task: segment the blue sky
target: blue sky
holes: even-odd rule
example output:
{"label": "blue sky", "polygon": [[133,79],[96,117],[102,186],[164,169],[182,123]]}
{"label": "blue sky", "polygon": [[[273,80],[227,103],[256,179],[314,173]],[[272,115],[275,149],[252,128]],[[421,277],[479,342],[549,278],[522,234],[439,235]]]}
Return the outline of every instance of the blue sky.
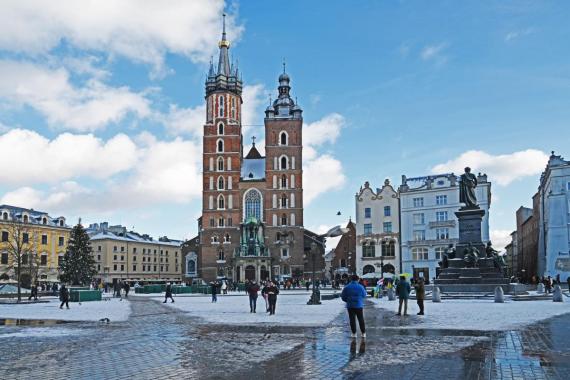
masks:
{"label": "blue sky", "polygon": [[[196,233],[196,219],[200,212],[200,157],[205,74],[210,56],[217,53],[222,11],[226,9],[232,58],[238,58],[244,81],[244,140],[249,141],[252,133],[260,137],[263,113],[269,94],[276,95],[276,80],[285,58],[293,89],[305,113],[305,187],[306,191],[305,226],[316,229],[343,222],[354,213],[354,194],[366,180],[378,187],[388,177],[398,186],[401,175],[419,176],[441,171],[458,171],[466,164],[489,175],[492,182],[491,229],[500,246],[514,226],[514,211],[521,205],[529,205],[550,151],[569,156],[570,27],[566,24],[570,6],[567,2],[520,1],[454,2],[289,1],[285,4],[270,2],[173,1],[140,3],[130,0],[119,9],[111,0],[88,5],[66,0],[50,4],[37,1],[6,2],[0,20],[0,201],[62,214],[75,221],[80,215],[85,222],[121,223],[142,232],[185,239]],[[343,218],[334,216],[340,208]]]}

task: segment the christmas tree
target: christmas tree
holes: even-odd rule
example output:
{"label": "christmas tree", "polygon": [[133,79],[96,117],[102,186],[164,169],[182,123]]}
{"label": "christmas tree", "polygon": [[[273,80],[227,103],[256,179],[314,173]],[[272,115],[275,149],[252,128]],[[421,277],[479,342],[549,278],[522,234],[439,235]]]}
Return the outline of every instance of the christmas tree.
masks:
{"label": "christmas tree", "polygon": [[66,252],[59,267],[61,273],[60,280],[65,283],[70,283],[73,285],[82,285],[90,283],[93,276],[97,274],[95,267],[95,261],[92,255],[92,250],[89,236],[79,220],[79,223],[72,229]]}

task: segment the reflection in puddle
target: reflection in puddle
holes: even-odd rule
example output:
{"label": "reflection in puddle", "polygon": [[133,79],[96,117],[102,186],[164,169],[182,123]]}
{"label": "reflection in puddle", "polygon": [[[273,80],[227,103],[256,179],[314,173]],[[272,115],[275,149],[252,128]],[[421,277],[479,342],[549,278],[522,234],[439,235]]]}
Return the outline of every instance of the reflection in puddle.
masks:
{"label": "reflection in puddle", "polygon": [[69,321],[55,320],[50,320],[28,319],[0,319],[0,326],[52,326],[66,323],[70,323]]}

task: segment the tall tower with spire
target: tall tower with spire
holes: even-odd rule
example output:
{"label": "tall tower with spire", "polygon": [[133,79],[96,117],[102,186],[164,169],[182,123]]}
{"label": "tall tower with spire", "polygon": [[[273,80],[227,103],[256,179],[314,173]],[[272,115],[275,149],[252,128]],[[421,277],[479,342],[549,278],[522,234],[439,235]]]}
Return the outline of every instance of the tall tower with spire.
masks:
{"label": "tall tower with spire", "polygon": [[230,43],[227,39],[224,14],[222,36],[219,45],[219,53],[217,70],[211,60],[205,85],[206,113],[206,122],[204,126],[203,145],[203,192],[201,241],[202,257],[202,276],[209,278],[216,278],[232,256],[233,251],[239,246],[240,200],[239,183],[241,167],[242,147],[241,113],[242,105],[242,83],[237,66],[231,63],[229,56]]}

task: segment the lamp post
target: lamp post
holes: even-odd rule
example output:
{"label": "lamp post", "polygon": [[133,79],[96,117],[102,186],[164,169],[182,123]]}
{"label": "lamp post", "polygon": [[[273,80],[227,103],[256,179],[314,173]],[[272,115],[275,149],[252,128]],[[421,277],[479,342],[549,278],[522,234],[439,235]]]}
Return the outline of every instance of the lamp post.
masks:
{"label": "lamp post", "polygon": [[317,243],[325,250],[325,239],[328,237],[335,237],[343,235],[349,231],[347,228],[343,228],[339,226],[335,226],[328,231],[324,234],[317,236],[321,239],[316,239],[308,235],[307,236],[312,240],[310,253],[312,257],[312,292],[311,297],[307,303],[309,305],[320,305],[320,291],[316,289],[315,282],[316,282],[315,273],[316,257],[318,253],[317,248]]}

